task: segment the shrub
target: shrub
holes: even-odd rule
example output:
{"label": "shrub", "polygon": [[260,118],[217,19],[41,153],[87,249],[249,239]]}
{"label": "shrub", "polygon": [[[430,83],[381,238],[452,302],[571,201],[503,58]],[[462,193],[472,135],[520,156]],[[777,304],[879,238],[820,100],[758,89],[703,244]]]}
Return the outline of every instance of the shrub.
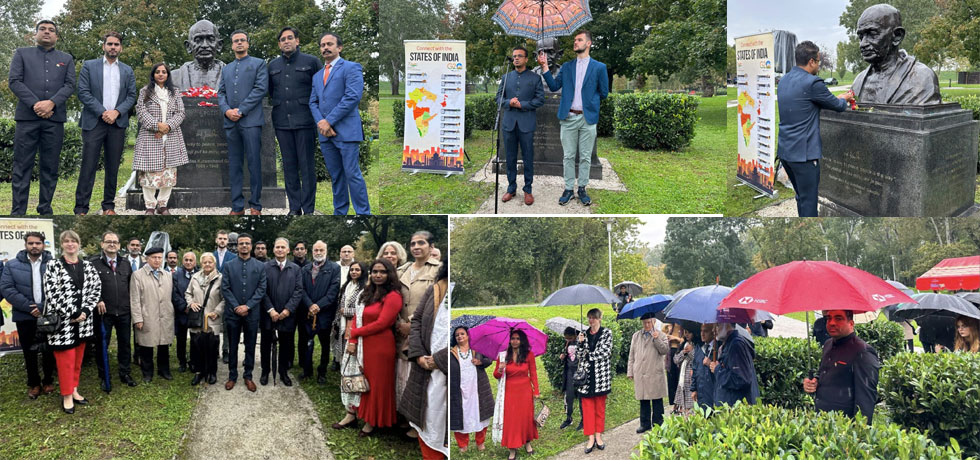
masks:
{"label": "shrub", "polygon": [[[361,110],[359,113],[361,118],[363,131],[367,139],[363,140],[359,146],[359,163],[362,173],[366,174],[375,157],[374,151],[372,147],[372,127],[373,119],[368,111]],[[325,181],[329,181],[330,177],[325,165],[318,137],[316,137],[315,156],[315,163],[316,179],[318,182]],[[281,168],[281,155],[279,155],[280,161]],[[277,154],[278,152],[278,142],[277,144]]]}
{"label": "shrub", "polygon": [[642,329],[642,321],[638,319],[624,319],[615,321],[619,324],[622,340],[619,354],[620,356],[616,369],[616,373],[626,373],[627,369],[632,336],[637,331]]}
{"label": "shrub", "polygon": [[[75,123],[64,123],[64,135],[63,144],[60,156],[59,177],[64,178],[77,174],[81,167],[82,149],[81,128]],[[12,119],[0,119],[0,182],[11,182],[14,154],[14,139],[16,122]],[[36,157],[31,179],[35,181],[39,179],[39,162]],[[104,165],[103,159],[100,155],[98,170],[102,170]]]}
{"label": "shrub", "polygon": [[762,402],[789,408],[813,407],[813,398],[803,391],[802,380],[807,377],[810,370],[817,371],[821,359],[822,351],[815,341],[797,338],[767,337],[754,337],[756,356],[754,361]]}
{"label": "shrub", "polygon": [[479,94],[475,95],[468,95],[466,99],[465,125],[470,128],[479,130],[489,130],[493,129],[497,113],[495,102],[495,95],[491,94]]}
{"label": "shrub", "polygon": [[[546,356],[543,358],[545,367],[548,374],[548,379],[554,389],[559,391],[562,378],[563,367],[559,357],[565,342],[563,335],[554,332],[550,330],[545,330],[548,339]],[[610,366],[614,373],[617,371],[617,365],[620,361],[620,351],[623,346],[623,337],[619,326],[616,321],[603,322],[603,326],[612,332],[613,340]],[[629,348],[629,342],[624,345]]]}
{"label": "shrub", "polygon": [[617,95],[615,106],[615,135],[625,146],[643,150],[658,149],[677,150],[688,145],[694,136],[694,130],[698,121],[697,110],[700,100],[697,96],[657,93],[637,93]]}
{"label": "shrub", "polygon": [[856,335],[870,345],[875,348],[881,361],[883,362],[902,351],[905,344],[903,328],[897,323],[890,321],[883,321],[879,320],[868,323],[858,324],[855,327]]}
{"label": "shrub", "polygon": [[887,361],[881,369],[879,387],[886,406],[893,421],[915,429],[926,430],[932,439],[942,445],[962,445],[965,452],[975,456],[980,455],[980,355],[969,353],[932,353],[924,354],[900,353]]}
{"label": "shrub", "polygon": [[615,132],[614,128],[615,106],[616,93],[609,93],[607,98],[600,101],[599,119],[597,125],[597,136],[602,137],[608,137],[613,136]]}
{"label": "shrub", "polygon": [[958,459],[962,456],[957,447],[941,447],[917,430],[908,430],[894,423],[877,423],[869,427],[863,419],[851,419],[838,412],[817,412],[801,409],[787,409],[769,405],[746,405],[739,403],[733,408],[725,407],[711,412],[708,418],[700,411],[689,417],[668,417],[662,425],[656,425],[641,440],[634,458],[645,459],[668,458],[674,460],[723,458],[756,459],[790,458],[809,459],[825,458],[844,459]]}
{"label": "shrub", "polygon": [[405,101],[401,99],[392,101],[393,113],[393,121],[396,138],[404,138],[404,127],[405,105]]}
{"label": "shrub", "polygon": [[[947,102],[959,102],[962,108],[972,111],[974,121],[975,120],[980,120],[980,95],[970,94],[971,95],[954,96],[948,99]],[[980,148],[978,148],[978,168],[980,168]]]}

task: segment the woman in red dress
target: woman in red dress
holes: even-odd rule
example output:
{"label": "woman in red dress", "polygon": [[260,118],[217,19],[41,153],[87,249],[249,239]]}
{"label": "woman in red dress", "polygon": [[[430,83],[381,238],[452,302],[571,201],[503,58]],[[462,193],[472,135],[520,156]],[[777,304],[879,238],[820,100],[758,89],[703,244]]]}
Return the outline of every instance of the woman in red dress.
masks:
{"label": "woman in red dress", "polygon": [[509,449],[509,459],[516,459],[517,449],[523,445],[527,454],[534,454],[530,442],[539,437],[535,421],[533,398],[539,398],[539,387],[536,373],[535,356],[530,350],[530,345],[525,332],[515,329],[511,334],[505,362],[501,363],[498,357],[494,373],[495,378],[500,379],[506,374],[504,402],[505,408],[501,445]]}
{"label": "woman in red dress", "polygon": [[370,282],[361,295],[360,301],[365,305],[362,315],[362,321],[351,328],[346,351],[351,354],[356,352],[358,338],[362,338],[364,366],[363,372],[368,382],[369,391],[362,394],[357,416],[366,422],[358,436],[362,437],[370,436],[377,427],[390,427],[396,422],[395,376],[394,375],[396,352],[392,327],[403,305],[402,297],[400,291],[402,287],[394,267],[388,260],[378,259],[370,263]]}

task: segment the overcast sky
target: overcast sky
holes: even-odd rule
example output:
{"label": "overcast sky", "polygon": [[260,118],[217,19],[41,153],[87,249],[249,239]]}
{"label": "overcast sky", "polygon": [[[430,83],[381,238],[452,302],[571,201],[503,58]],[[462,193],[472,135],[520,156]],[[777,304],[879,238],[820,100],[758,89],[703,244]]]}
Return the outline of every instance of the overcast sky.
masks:
{"label": "overcast sky", "polygon": [[790,0],[778,2],[769,0],[729,0],[727,4],[728,28],[727,44],[734,45],[734,38],[774,30],[784,30],[795,33],[798,41],[810,40],[823,48],[835,50],[838,42],[847,40],[846,30],[840,24],[840,17],[850,0],[826,0],[818,1]]}

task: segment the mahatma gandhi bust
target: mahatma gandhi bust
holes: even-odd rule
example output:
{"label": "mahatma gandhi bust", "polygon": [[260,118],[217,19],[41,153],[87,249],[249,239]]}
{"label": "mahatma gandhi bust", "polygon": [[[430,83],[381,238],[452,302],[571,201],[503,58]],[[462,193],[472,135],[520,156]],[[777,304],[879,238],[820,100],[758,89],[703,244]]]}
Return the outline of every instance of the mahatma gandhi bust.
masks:
{"label": "mahatma gandhi bust", "polygon": [[223,42],[219,37],[218,30],[214,24],[207,20],[200,20],[189,29],[188,39],[184,43],[187,52],[194,57],[193,61],[186,62],[179,68],[174,71],[172,76],[174,85],[182,91],[191,88],[206,86],[217,89],[220,79],[221,70],[225,64],[216,58],[221,51]]}
{"label": "mahatma gandhi bust", "polygon": [[862,58],[871,65],[859,74],[854,81],[852,88],[858,100],[863,103],[914,105],[940,104],[941,100],[937,75],[928,67],[898,47],[907,33],[902,26],[900,12],[891,5],[879,4],[867,8],[861,15],[857,25],[857,32]]}
{"label": "mahatma gandhi bust", "polygon": [[[536,54],[544,53],[548,60],[549,71],[551,72],[553,77],[557,79],[557,73],[559,69],[557,63],[564,51],[559,48],[557,38],[552,37],[548,37],[537,41]],[[560,93],[561,89],[555,92],[550,91],[549,86],[544,81],[542,67],[536,66],[531,70],[541,77],[545,93]]]}

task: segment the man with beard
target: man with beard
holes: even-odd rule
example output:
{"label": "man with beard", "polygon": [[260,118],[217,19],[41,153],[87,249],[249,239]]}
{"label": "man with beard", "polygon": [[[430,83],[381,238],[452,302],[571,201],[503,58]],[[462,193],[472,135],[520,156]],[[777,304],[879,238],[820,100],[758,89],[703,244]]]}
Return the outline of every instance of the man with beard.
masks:
{"label": "man with beard", "polygon": [[237,236],[238,257],[226,263],[222,271],[222,293],[225,300],[224,320],[229,339],[229,376],[225,386],[226,390],[234,389],[238,376],[238,352],[239,340],[244,332],[245,355],[244,364],[244,380],[248,391],[255,392],[257,388],[252,379],[252,373],[254,366],[255,348],[259,326],[259,314],[267,286],[265,265],[251,257],[252,244],[250,234],[242,233]]}
{"label": "man with beard", "polygon": [[292,253],[293,257],[292,261],[298,265],[298,266],[303,267],[310,264],[310,261],[306,258],[307,254],[307,246],[305,241],[300,240],[296,242],[293,248]]}
{"label": "man with beard", "polygon": [[266,242],[262,241],[257,241],[254,246],[253,255],[259,262],[265,263],[269,260],[267,256],[267,246]]}
{"label": "man with beard", "polygon": [[173,272],[175,318],[176,350],[179,363],[178,371],[182,373],[187,370],[188,361],[187,348],[189,307],[186,301],[185,294],[190,283],[191,278],[197,271],[197,260],[194,252],[189,251],[183,254],[180,267],[176,268]]}
{"label": "man with beard", "polygon": [[222,70],[225,64],[215,58],[221,51],[224,42],[219,36],[217,27],[208,20],[200,20],[189,29],[188,38],[184,43],[187,53],[193,56],[194,60],[186,62],[180,67],[172,72],[172,82],[179,90],[183,91],[192,88],[207,86],[211,88],[217,88],[219,83]]}
{"label": "man with beard", "polygon": [[[121,381],[131,387],[136,386],[136,382],[131,378],[131,316],[129,287],[133,271],[131,265],[125,261],[119,253],[121,238],[114,232],[108,231],[103,234],[101,243],[102,253],[89,260],[99,275],[102,285],[100,301],[97,305],[95,317],[96,324],[95,331],[97,349],[100,355],[102,347],[108,349],[114,327],[117,334],[117,358],[119,377]],[[110,373],[102,359],[97,358],[96,362],[99,370],[103,390],[108,392],[112,387],[107,379]]]}
{"label": "man with beard", "polygon": [[327,244],[318,240],[313,246],[313,262],[303,268],[303,303],[306,313],[301,319],[302,327],[305,332],[300,340],[300,363],[304,370],[300,380],[313,376],[313,353],[312,338],[318,335],[321,349],[321,360],[317,369],[318,383],[324,384],[329,356],[329,338],[330,328],[336,313],[335,301],[339,292],[339,265],[327,259]]}
{"label": "man with beard", "polygon": [[[216,269],[220,272],[226,262],[233,260],[237,257],[234,249],[229,248],[230,242],[230,233],[226,230],[218,230],[215,241],[216,248],[213,252],[216,260]],[[222,351],[222,360],[224,364],[228,364],[229,342],[229,338],[227,329],[223,330]]]}
{"label": "man with beard", "polygon": [[103,58],[84,61],[78,80],[78,97],[83,106],[79,124],[82,130],[83,146],[81,168],[76,189],[74,213],[78,215],[87,214],[100,154],[104,148],[105,168],[103,194],[101,208],[104,215],[115,215],[114,200],[119,166],[122,158],[130,109],[135,105],[137,90],[133,68],[117,60],[122,49],[122,35],[111,30],[103,36]]}

